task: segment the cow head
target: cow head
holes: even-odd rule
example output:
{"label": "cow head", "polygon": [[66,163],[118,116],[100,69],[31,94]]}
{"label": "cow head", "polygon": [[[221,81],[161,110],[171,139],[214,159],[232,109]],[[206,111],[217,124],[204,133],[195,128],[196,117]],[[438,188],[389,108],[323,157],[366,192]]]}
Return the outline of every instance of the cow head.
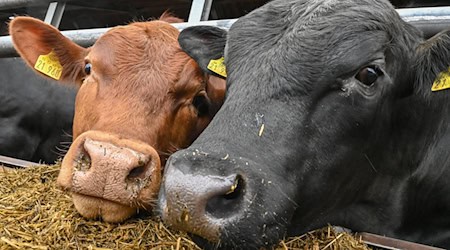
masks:
{"label": "cow head", "polygon": [[16,49],[29,66],[40,72],[51,77],[80,86],[76,99],[73,129],[73,142],[62,162],[61,171],[57,180],[59,185],[72,192],[75,206],[82,215],[88,218],[100,217],[109,222],[123,221],[139,209],[150,210],[159,189],[162,169],[168,156],[176,150],[188,146],[207,125],[223,102],[225,87],[224,79],[204,72],[192,58],[180,49],[177,40],[179,31],[164,20],[175,19],[166,15],[159,20],[147,22],[138,22],[113,28],[98,39],[92,47],[86,49],[77,45],[62,35],[57,29],[36,19],[27,17],[17,17],[10,24],[10,32]]}
{"label": "cow head", "polygon": [[[227,68],[227,99],[209,126],[189,148],[174,153],[167,163],[160,192],[159,205],[163,220],[174,227],[191,232],[221,247],[250,249],[268,246],[287,235],[299,234],[331,223],[354,229],[386,234],[430,242],[436,231],[423,229],[432,221],[441,220],[439,216],[448,216],[449,204],[433,205],[440,200],[429,200],[426,212],[407,208],[403,202],[408,199],[418,203],[412,207],[421,208],[418,189],[430,191],[430,185],[424,189],[408,187],[407,181],[420,169],[419,164],[425,156],[430,158],[436,144],[427,138],[439,138],[432,134],[448,132],[448,93],[431,93],[431,84],[440,71],[446,71],[450,63],[450,40],[448,32],[424,42],[418,30],[403,21],[387,1],[333,0],[275,0],[239,19],[228,31],[224,57]],[[210,27],[192,27],[182,31],[179,37],[183,49],[190,51],[208,51],[218,30]],[[449,156],[446,152],[438,165],[438,173],[447,173],[436,177],[442,185],[448,177]],[[448,188],[436,187],[434,196],[448,197]],[[446,141],[437,152],[443,152]],[[434,218],[423,216],[435,213]],[[415,181],[422,185],[429,182]]]}

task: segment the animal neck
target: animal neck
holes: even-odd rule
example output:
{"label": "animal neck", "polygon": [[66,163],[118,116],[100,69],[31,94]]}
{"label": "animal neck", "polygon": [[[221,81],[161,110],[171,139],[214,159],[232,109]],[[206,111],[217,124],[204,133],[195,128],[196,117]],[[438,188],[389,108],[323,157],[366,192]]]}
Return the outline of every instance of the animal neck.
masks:
{"label": "animal neck", "polygon": [[[448,92],[426,94],[416,93],[398,102],[393,117],[392,126],[394,127],[392,136],[397,138],[391,140],[395,143],[387,147],[382,156],[381,163],[388,167],[387,171],[398,172],[397,180],[392,183],[393,195],[389,204],[398,204],[398,207],[391,207],[386,209],[396,209],[400,215],[396,235],[413,235],[407,231],[416,228],[426,229],[427,225],[436,225],[444,227],[443,222],[438,222],[440,218],[444,218],[450,209],[450,199],[446,203],[436,197],[446,197],[450,191],[447,182],[450,177],[450,156],[448,152],[450,145],[450,123],[448,99],[450,95],[450,90],[445,90]],[[423,242],[428,242],[432,234],[423,236]],[[381,192],[377,187],[372,187],[371,191]],[[396,163],[393,159],[398,159]],[[385,178],[381,176],[377,179]],[[430,231],[435,230],[430,227]]]}
{"label": "animal neck", "polygon": [[[413,221],[418,221],[414,216],[421,216],[428,211],[429,219],[434,216],[443,216],[441,211],[436,208],[432,197],[445,197],[450,191],[446,182],[450,177],[450,155],[442,152],[448,152],[450,137],[449,106],[436,105],[447,103],[442,100],[428,100],[422,95],[414,94],[396,101],[391,118],[375,127],[381,127],[383,131],[391,131],[387,134],[376,133],[370,141],[371,149],[366,156],[374,170],[374,177],[364,193],[363,198],[360,202],[356,202],[344,211],[343,214],[361,214],[360,218],[365,224],[361,224],[357,221],[339,221],[340,223],[352,225],[356,231],[359,227],[364,228],[369,224],[376,225],[372,232],[388,233],[387,230],[394,230],[400,226],[401,230]],[[380,230],[378,221],[383,221],[384,228]],[[354,218],[354,216],[341,216],[337,218]],[[394,218],[388,214],[402,214]],[[445,211],[450,211],[450,202]],[[386,114],[387,110],[382,109],[379,111]],[[372,218],[372,222],[366,218]]]}

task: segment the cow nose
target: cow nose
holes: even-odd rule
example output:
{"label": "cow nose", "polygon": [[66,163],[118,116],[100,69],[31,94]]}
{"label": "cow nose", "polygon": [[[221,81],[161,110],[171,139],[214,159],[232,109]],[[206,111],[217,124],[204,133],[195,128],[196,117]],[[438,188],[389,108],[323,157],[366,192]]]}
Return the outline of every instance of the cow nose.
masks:
{"label": "cow nose", "polygon": [[245,189],[245,182],[242,176],[238,174],[222,175],[194,175],[189,173],[189,163],[185,163],[170,159],[166,166],[166,170],[163,183],[160,190],[159,203],[159,207],[162,218],[167,224],[177,229],[190,232],[198,235],[213,242],[219,240],[221,229],[232,222],[242,211]]}
{"label": "cow nose", "polygon": [[[158,192],[161,178],[161,169],[159,156],[155,150],[150,146],[144,143],[126,139],[122,139],[117,137],[99,132],[86,132],[78,137],[73,143],[63,160],[60,173],[58,177],[58,184],[78,195],[97,198],[110,201],[128,206],[133,206],[139,204],[145,208],[150,206],[150,204],[144,204],[150,202]],[[87,206],[93,206],[90,204],[77,204],[74,199],[75,206],[80,213],[86,217],[95,217],[89,215]],[[99,216],[96,211],[96,216]]]}
{"label": "cow nose", "polygon": [[[152,155],[143,153],[126,147],[120,147],[108,142],[102,141],[98,141],[87,138],[75,159],[74,182],[78,182],[74,191],[78,189],[86,189],[87,184],[95,179],[98,181],[102,179],[106,181],[99,183],[104,185],[112,184],[123,181],[126,183],[141,182],[148,178],[151,173],[151,166],[154,164]],[[88,196],[100,190],[95,189],[92,193],[87,193]],[[111,175],[113,179],[109,180],[106,178]]]}

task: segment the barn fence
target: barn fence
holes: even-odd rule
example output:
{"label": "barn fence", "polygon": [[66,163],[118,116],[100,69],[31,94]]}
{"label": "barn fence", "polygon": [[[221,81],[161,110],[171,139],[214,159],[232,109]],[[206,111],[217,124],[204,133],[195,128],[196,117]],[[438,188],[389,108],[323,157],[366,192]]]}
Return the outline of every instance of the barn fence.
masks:
{"label": "barn fence", "polygon": [[[424,33],[425,37],[430,37],[443,30],[450,28],[450,7],[430,7],[426,8],[412,8],[396,9],[403,19],[420,29]],[[187,27],[199,25],[207,25],[219,27],[228,30],[237,19],[229,19],[204,21],[209,15],[209,11],[211,6],[212,0],[193,0],[188,22],[171,24],[180,30]],[[91,46],[100,36],[106,32],[109,28],[96,28],[94,29],[86,29],[62,31],[63,34],[73,41],[81,46],[86,47]],[[50,1],[45,21],[57,27],[61,19],[64,9],[65,3],[51,2]],[[10,36],[0,36],[0,58],[11,57],[16,57],[17,55],[12,43]],[[0,10],[31,3],[39,0],[4,0],[0,2]]]}

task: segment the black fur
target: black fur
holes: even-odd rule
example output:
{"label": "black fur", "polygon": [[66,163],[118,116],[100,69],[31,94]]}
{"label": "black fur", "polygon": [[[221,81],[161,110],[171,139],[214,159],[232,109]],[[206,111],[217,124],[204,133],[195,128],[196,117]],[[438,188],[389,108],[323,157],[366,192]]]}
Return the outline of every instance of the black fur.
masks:
{"label": "black fur", "polygon": [[[222,76],[208,69],[207,67],[210,61],[210,60],[217,59],[223,57],[224,49],[226,38],[226,33],[221,29],[216,27],[208,26],[195,26],[195,28],[189,27],[184,30],[179,36],[178,40],[181,48],[190,56],[197,62],[203,71],[216,76],[223,78]],[[204,49],[206,45],[208,49]]]}
{"label": "black fur", "polygon": [[[189,148],[175,153],[167,163],[159,203],[165,219],[175,215],[172,211],[190,211],[194,214],[188,222],[173,225],[198,234],[205,234],[202,228],[218,229],[221,247],[246,249],[272,245],[286,235],[297,235],[328,224],[343,226],[358,231],[372,232],[450,249],[450,135],[449,102],[450,90],[431,92],[431,85],[439,72],[447,70],[450,65],[450,37],[444,32],[427,41],[423,40],[420,32],[402,20],[388,1],[356,0],[275,0],[237,20],[228,33],[225,57],[228,72],[226,101],[209,126]],[[205,202],[197,202],[202,194],[192,183],[211,185],[219,179],[235,175],[243,179],[240,195],[214,205],[209,202],[201,224],[198,214]],[[378,68],[378,80],[368,88],[356,79],[357,73],[368,66]],[[182,209],[167,201],[172,196],[180,197],[180,204],[189,204]],[[219,211],[228,211],[226,217]]]}
{"label": "black fur", "polygon": [[37,75],[25,66],[20,58],[0,59],[0,67],[2,72],[0,75],[0,155],[18,158],[30,161],[39,162],[52,163],[64,153],[64,148],[69,146],[71,141],[72,125],[76,90],[65,86],[60,86],[55,83],[51,83],[47,80]]}

